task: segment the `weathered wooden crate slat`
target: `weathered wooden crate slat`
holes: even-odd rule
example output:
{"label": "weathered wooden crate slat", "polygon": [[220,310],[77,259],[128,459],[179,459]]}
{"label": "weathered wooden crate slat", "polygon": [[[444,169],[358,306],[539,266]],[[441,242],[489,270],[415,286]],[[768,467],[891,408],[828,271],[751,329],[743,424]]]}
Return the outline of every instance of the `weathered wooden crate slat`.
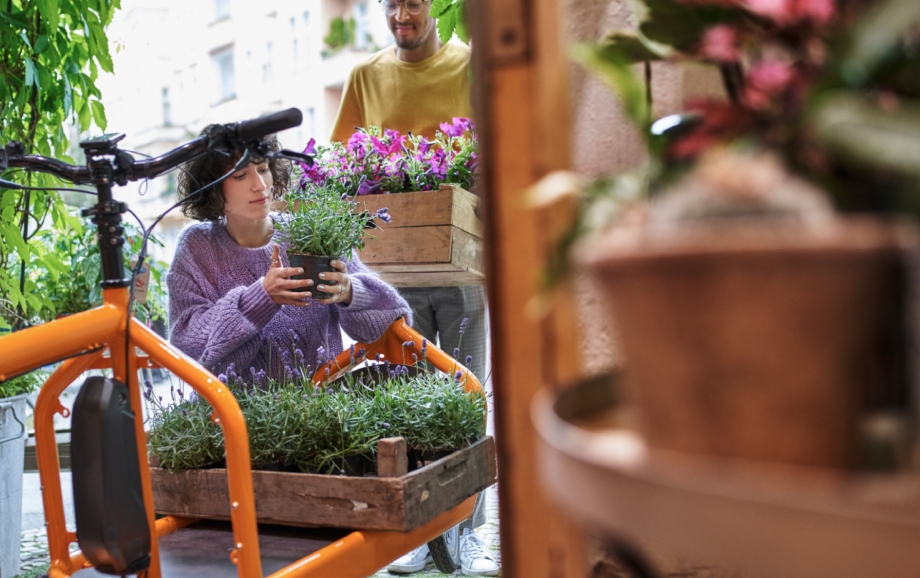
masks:
{"label": "weathered wooden crate slat", "polygon": [[381,224],[381,229],[374,232],[376,239],[367,239],[365,247],[360,253],[361,259],[393,286],[413,286],[478,285],[483,283],[483,224],[474,212],[479,202],[478,197],[454,185],[443,185],[438,191],[365,196],[359,199],[371,213],[385,206],[394,220],[390,223]]}
{"label": "weathered wooden crate slat", "polygon": [[[469,497],[495,483],[496,477],[495,447],[493,437],[486,437],[475,444],[403,476],[390,478],[333,476],[285,472],[252,471],[258,522],[303,527],[329,527],[355,529],[409,531],[426,523],[438,515],[460,504]],[[225,520],[230,520],[230,503],[225,469],[191,470],[175,473],[154,466],[151,470],[156,513],[162,514]]]}

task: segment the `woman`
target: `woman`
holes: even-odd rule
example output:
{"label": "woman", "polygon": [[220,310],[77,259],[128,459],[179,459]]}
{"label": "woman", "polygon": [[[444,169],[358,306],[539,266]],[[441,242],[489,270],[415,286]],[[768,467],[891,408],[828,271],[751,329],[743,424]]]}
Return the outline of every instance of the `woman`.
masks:
{"label": "woman", "polygon": [[[180,198],[189,198],[182,212],[201,223],[190,226],[180,236],[174,259],[168,273],[170,342],[214,372],[236,372],[260,382],[266,376],[280,380],[287,373],[317,368],[317,358],[337,355],[342,349],[341,330],[357,341],[376,341],[393,321],[403,315],[411,322],[410,308],[399,294],[353,256],[350,261],[332,261],[336,272],[323,274],[328,285],[321,284],[315,289],[331,293],[330,299],[312,299],[312,292],[293,292],[298,287],[312,288],[313,280],[289,280],[303,270],[289,267],[283,239],[275,225],[280,216],[269,213],[272,201],[281,199],[290,187],[290,163],[281,159],[249,165],[207,191],[188,197],[201,185],[212,182],[233,168],[236,159],[212,151],[187,164],[178,184]],[[271,135],[263,140],[273,150],[281,150],[277,139]]]}

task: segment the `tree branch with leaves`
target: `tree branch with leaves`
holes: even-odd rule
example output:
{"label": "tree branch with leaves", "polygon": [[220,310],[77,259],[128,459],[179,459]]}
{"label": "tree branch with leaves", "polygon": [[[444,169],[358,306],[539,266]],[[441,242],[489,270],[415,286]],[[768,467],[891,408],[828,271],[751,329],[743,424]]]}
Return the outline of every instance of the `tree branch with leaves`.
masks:
{"label": "tree branch with leaves", "polygon": [[[22,142],[28,153],[54,157],[73,163],[68,154],[70,142],[65,128],[73,121],[83,132],[93,123],[104,131],[106,125],[105,110],[96,83],[100,70],[114,72],[105,30],[121,0],[9,0],[0,4],[0,145],[15,140]],[[0,297],[7,305],[0,313],[0,327],[21,326],[24,320],[34,319],[42,309],[55,309],[50,297],[37,292],[33,273],[41,270],[65,275],[66,269],[51,254],[47,244],[32,242],[36,235],[50,224],[51,231],[83,230],[82,222],[71,214],[58,193],[49,191],[24,191],[0,189]],[[2,174],[3,179],[37,187],[63,186],[51,175],[10,170]],[[16,315],[7,314],[11,308]]]}

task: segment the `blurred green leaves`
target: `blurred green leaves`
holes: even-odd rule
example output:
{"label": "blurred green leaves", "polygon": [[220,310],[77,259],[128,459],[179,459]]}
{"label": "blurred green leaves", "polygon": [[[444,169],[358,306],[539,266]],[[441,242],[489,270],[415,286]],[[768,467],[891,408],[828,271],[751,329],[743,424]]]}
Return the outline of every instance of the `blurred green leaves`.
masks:
{"label": "blurred green leaves", "polygon": [[470,38],[467,30],[466,21],[466,0],[433,0],[430,12],[431,16],[437,19],[437,28],[439,37],[442,43],[446,43],[452,38],[455,33],[464,43],[469,43]]}
{"label": "blurred green leaves", "polygon": [[849,161],[892,171],[907,177],[920,180],[920,102],[901,102],[893,110],[883,110],[877,100],[849,91],[838,91],[822,97],[815,107],[812,117],[818,135],[831,150]]}
{"label": "blurred green leaves", "polygon": [[[106,116],[96,81],[99,69],[111,72],[113,67],[105,28],[120,5],[120,0],[10,0],[0,10],[0,145],[15,140],[22,142],[28,153],[54,157],[72,162],[68,155],[69,138],[65,128],[73,121],[81,132],[87,130],[93,122],[101,129],[106,129]],[[34,242],[36,234],[42,230],[83,232],[80,221],[70,216],[60,196],[56,192],[36,191],[27,192],[0,189],[0,327],[29,322],[43,309],[54,309],[49,297],[36,291],[34,275],[48,265],[48,245]],[[48,175],[7,170],[1,178],[38,187],[62,186],[61,182]]]}

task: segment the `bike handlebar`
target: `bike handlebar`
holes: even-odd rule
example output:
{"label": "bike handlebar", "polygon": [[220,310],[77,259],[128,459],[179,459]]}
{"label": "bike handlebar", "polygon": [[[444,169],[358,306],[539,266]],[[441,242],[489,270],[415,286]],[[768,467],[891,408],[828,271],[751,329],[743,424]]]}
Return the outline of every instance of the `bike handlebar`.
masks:
{"label": "bike handlebar", "polygon": [[[217,125],[208,133],[153,159],[137,160],[114,147],[117,138],[106,148],[107,142],[103,140],[98,148],[91,148],[103,155],[114,155],[114,181],[122,185],[126,182],[155,177],[210,150],[244,150],[248,148],[258,149],[258,143],[264,136],[300,125],[302,121],[302,112],[296,107],[261,117],[236,123]],[[62,179],[79,185],[94,182],[89,167],[72,165],[58,160],[36,155],[24,155],[20,143],[10,143],[4,149],[0,149],[0,172],[8,166],[52,174]]]}
{"label": "bike handlebar", "polygon": [[240,122],[236,124],[236,135],[239,140],[246,142],[256,141],[267,135],[298,126],[302,123],[302,114],[300,110],[296,108],[291,108],[286,110],[271,114],[255,119]]}

